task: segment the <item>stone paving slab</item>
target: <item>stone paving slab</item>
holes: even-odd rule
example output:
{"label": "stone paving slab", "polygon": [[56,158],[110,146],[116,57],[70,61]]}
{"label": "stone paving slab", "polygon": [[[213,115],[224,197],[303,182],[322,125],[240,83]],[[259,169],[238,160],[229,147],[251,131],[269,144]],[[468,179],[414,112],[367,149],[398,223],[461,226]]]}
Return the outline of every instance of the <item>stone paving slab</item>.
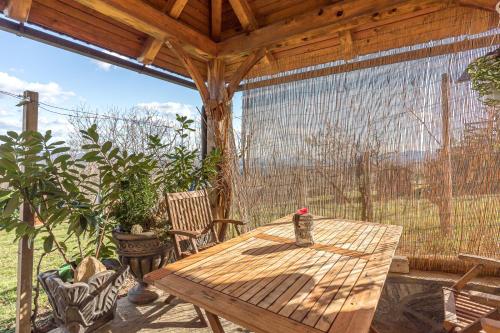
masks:
{"label": "stone paving slab", "polygon": [[[162,296],[158,300],[151,304],[140,306],[135,305],[129,302],[126,297],[122,298],[118,301],[116,314],[114,320],[100,328],[96,333],[133,333],[137,332],[144,333],[165,333],[169,332],[182,333],[212,333],[211,329],[202,325],[194,309],[192,304],[186,303],[177,299],[168,304],[163,303],[166,297]],[[224,328],[226,333],[249,333],[249,331],[221,318],[221,322]],[[57,329],[49,333],[61,333],[61,330]]]}

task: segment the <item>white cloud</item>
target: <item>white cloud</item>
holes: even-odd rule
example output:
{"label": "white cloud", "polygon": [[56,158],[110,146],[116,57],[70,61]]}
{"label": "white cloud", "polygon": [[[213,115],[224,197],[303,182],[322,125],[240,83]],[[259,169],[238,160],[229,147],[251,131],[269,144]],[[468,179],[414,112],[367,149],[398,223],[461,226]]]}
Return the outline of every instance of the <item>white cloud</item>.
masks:
{"label": "white cloud", "polygon": [[30,90],[38,92],[40,97],[40,101],[50,103],[58,103],[67,99],[76,95],[71,91],[66,91],[58,84],[54,82],[45,83],[33,82],[28,82],[20,79],[16,77],[4,72],[0,72],[0,89],[5,91],[17,94],[21,94],[25,90]]}
{"label": "white cloud", "polygon": [[174,118],[177,113],[182,116],[186,116],[193,119],[199,117],[199,113],[194,106],[175,102],[146,102],[137,104],[138,107],[157,111],[167,116]]}
{"label": "white cloud", "polygon": [[[109,63],[94,59],[92,59],[91,62],[97,65],[98,68],[104,71],[108,71],[111,69],[113,69],[117,67]],[[110,51],[104,50],[103,52],[110,55],[114,56],[114,57],[126,60],[130,60],[130,59],[122,55]]]}
{"label": "white cloud", "polygon": [[97,60],[93,59],[92,62],[96,64],[98,68],[105,71],[109,71],[112,67],[115,67],[112,64]]}

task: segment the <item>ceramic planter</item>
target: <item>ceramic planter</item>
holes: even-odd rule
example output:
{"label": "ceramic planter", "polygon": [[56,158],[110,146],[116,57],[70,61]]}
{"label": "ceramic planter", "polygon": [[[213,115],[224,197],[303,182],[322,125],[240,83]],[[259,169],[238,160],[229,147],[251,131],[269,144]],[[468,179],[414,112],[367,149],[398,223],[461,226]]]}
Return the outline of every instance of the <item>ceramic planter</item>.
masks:
{"label": "ceramic planter", "polygon": [[88,283],[79,282],[73,283],[64,282],[59,278],[58,271],[53,270],[42,273],[37,277],[46,292],[50,303],[52,307],[54,320],[64,333],[83,333],[93,331],[113,319],[116,308],[116,304],[118,293],[128,274],[129,269],[126,267],[116,271],[107,271],[96,274],[89,279]]}
{"label": "ceramic planter", "polygon": [[117,250],[120,261],[124,266],[128,265],[137,282],[135,286],[128,291],[128,300],[136,304],[145,304],[150,303],[157,299],[159,295],[143,281],[143,277],[150,272],[160,268],[167,264],[171,257],[172,251],[172,246],[161,241],[157,237],[153,232],[145,232],[138,234],[132,234],[114,230],[113,236],[117,244]]}

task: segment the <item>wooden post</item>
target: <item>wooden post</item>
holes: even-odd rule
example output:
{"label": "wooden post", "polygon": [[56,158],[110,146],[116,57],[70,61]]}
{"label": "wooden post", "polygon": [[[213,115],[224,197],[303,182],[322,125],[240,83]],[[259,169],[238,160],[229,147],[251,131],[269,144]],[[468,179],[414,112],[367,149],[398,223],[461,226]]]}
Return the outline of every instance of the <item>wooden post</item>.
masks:
{"label": "wooden post", "polygon": [[451,156],[450,148],[451,144],[450,127],[450,118],[449,97],[450,81],[448,73],[442,74],[441,88],[442,100],[441,98],[442,110],[442,147],[441,151],[442,183],[442,190],[441,203],[439,207],[440,223],[441,229],[444,234],[448,234],[451,232],[452,202],[452,179]]}
{"label": "wooden post", "polygon": [[362,221],[373,221],[373,207],[371,193],[371,170],[370,151],[366,150],[358,159],[357,164],[357,168],[358,186],[360,194],[360,199],[362,208],[361,217]]}
{"label": "wooden post", "polygon": [[203,105],[202,109],[201,118],[201,154],[203,160],[207,155],[207,116],[205,107]]}
{"label": "wooden post", "polygon": [[[18,255],[17,283],[16,318],[16,333],[31,333],[31,325],[30,321],[31,317],[32,297],[33,267],[33,246],[29,242],[28,237],[25,236],[19,240]],[[38,123],[38,92],[24,91],[24,98],[29,99],[29,102],[23,106],[23,131],[37,131]],[[29,225],[34,226],[34,215],[27,203],[23,203],[20,208],[20,218]]]}

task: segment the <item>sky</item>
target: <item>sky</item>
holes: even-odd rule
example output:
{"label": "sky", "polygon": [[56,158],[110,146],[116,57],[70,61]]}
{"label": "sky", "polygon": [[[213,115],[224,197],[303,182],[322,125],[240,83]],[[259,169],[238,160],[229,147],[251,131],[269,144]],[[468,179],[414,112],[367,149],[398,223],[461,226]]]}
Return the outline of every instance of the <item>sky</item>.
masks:
{"label": "sky", "polygon": [[[39,91],[40,101],[56,106],[71,109],[82,107],[103,112],[110,108],[115,107],[128,109],[137,106],[146,106],[157,110],[168,119],[177,113],[199,119],[197,108],[201,109],[202,102],[197,91],[124,69],[83,56],[6,32],[0,31],[0,74],[0,90],[20,95],[25,90]],[[0,135],[10,130],[21,131],[22,107],[16,107],[17,99],[0,94]],[[65,117],[39,109],[39,131],[52,130],[55,137],[66,138],[71,126]],[[238,118],[241,113],[241,93],[234,96],[234,113]],[[235,122],[235,128],[240,125]]]}

